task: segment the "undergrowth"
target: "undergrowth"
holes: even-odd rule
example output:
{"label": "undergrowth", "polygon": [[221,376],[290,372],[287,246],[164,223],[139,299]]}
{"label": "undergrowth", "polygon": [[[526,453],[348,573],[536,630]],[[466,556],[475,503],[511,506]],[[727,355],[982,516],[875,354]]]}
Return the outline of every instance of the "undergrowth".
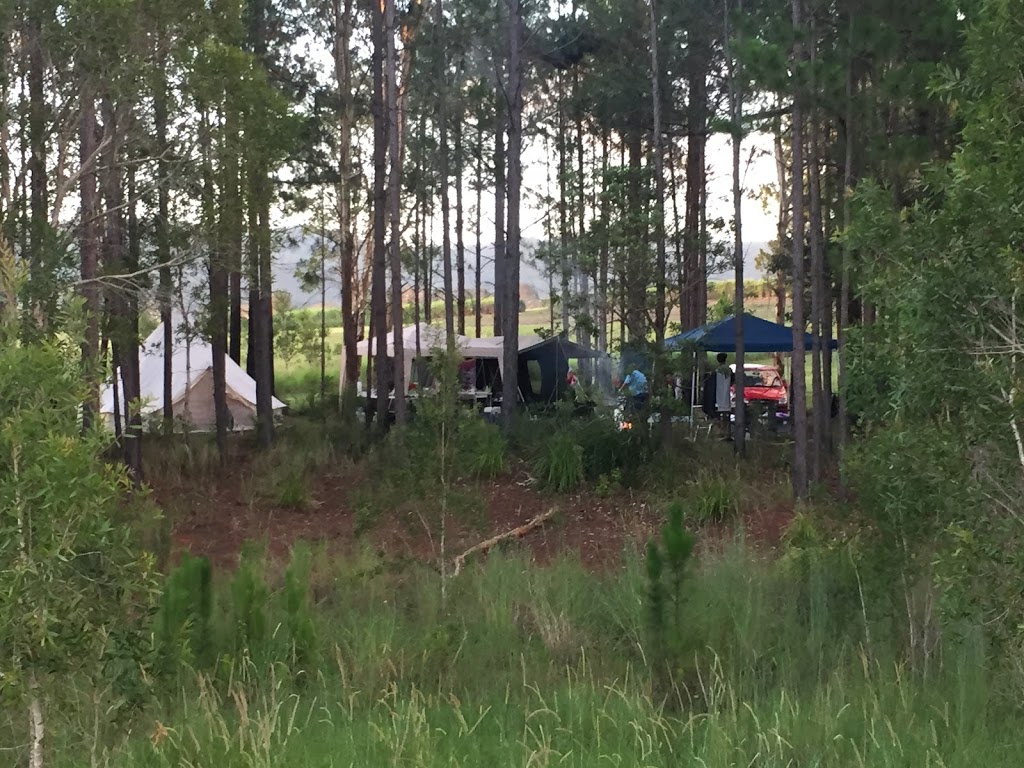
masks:
{"label": "undergrowth", "polygon": [[[99,766],[320,766],[343,754],[347,765],[494,765],[565,764],[790,766],[1015,766],[1021,716],[993,690],[983,647],[970,642],[948,643],[941,658],[910,660],[903,636],[876,600],[877,584],[858,589],[854,569],[834,567],[849,551],[807,548],[778,563],[761,560],[739,541],[716,556],[689,562],[680,506],[661,540],[660,611],[655,623],[645,562],[633,553],[622,571],[595,575],[568,558],[541,569],[515,556],[496,554],[453,579],[444,605],[425,566],[386,564],[368,551],[341,561],[301,547],[282,574],[256,549],[247,549],[238,572],[206,579],[201,561],[187,560],[171,575],[159,619],[162,649],[180,642],[179,661],[157,670],[151,684],[156,704],[132,727],[98,736],[92,724],[96,711],[87,700],[53,724],[52,765],[79,765],[81,754],[94,754]],[[5,743],[19,722],[13,715],[0,726]]]}

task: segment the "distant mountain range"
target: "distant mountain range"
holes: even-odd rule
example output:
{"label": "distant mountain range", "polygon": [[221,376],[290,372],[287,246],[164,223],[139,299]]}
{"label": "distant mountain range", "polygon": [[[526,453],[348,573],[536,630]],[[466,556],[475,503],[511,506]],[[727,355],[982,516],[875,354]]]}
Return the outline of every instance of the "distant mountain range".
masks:
{"label": "distant mountain range", "polygon": [[[320,305],[320,289],[310,291],[305,289],[296,274],[301,262],[309,258],[318,243],[316,236],[304,235],[294,229],[275,255],[273,271],[274,289],[288,292],[292,299],[292,306],[297,308]],[[532,293],[542,300],[549,299],[549,284],[547,274],[533,261],[533,254],[539,243],[535,241],[523,241],[524,256],[520,268],[520,283],[524,293]],[[488,295],[494,292],[493,244],[482,247],[482,261],[481,276],[483,289]],[[761,278],[761,272],[755,267],[755,260],[759,252],[766,247],[766,243],[748,243],[745,248],[744,268],[746,279],[752,280]],[[329,274],[326,305],[333,307],[340,305],[340,287],[336,276],[332,279]],[[467,289],[475,285],[475,250],[467,247],[466,254],[467,265],[465,280]],[[735,275],[734,269],[708,276],[712,280],[733,280]]]}

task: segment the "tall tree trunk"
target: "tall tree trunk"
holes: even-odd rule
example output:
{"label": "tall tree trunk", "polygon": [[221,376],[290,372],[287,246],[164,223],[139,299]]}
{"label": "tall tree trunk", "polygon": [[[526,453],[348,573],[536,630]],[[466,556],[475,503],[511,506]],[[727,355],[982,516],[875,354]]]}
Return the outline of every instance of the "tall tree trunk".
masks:
{"label": "tall tree trunk", "polygon": [[[746,424],[744,310],[745,291],[744,278],[744,254],[742,230],[742,207],[741,156],[743,129],[742,118],[743,99],[741,66],[738,57],[731,52],[729,9],[728,0],[725,4],[725,40],[727,65],[729,69],[729,89],[732,155],[733,195],[735,295],[734,301],[735,327],[735,363],[736,367],[735,386],[735,428],[734,441],[737,454],[742,456],[745,451]],[[737,13],[742,16],[743,0],[737,0]],[[738,38],[737,45],[742,45],[742,41]]]}
{"label": "tall tree trunk", "polygon": [[454,349],[454,340],[455,326],[454,319],[450,219],[448,126],[447,101],[448,94],[447,75],[447,65],[445,53],[445,27],[442,0],[435,0],[435,20],[437,39],[439,43],[436,86],[438,90],[437,101],[437,122],[439,135],[440,197],[442,217],[442,260],[445,302],[445,322],[447,342],[450,351]]}
{"label": "tall tree trunk", "polygon": [[426,221],[424,221],[424,238],[427,245],[425,253],[424,270],[424,318],[427,325],[431,324],[433,315],[433,305],[434,292],[433,288],[434,270],[434,243],[432,239],[432,235],[434,227],[434,217],[432,211],[429,220],[429,230],[431,234],[429,241],[426,240],[427,236],[426,233],[428,229]]}
{"label": "tall tree trunk", "polygon": [[[649,0],[651,85],[653,126],[652,135],[652,154],[655,182],[655,214],[654,219],[656,251],[655,298],[655,344],[660,353],[664,342],[667,324],[667,258],[665,228],[665,188],[661,128],[661,95],[658,53],[658,21],[656,0]],[[659,383],[664,379],[660,371],[654,371],[653,388],[660,390]]]}
{"label": "tall tree trunk", "polygon": [[[584,133],[581,108],[577,107],[576,116],[576,135],[578,190],[578,222],[577,237],[580,244],[580,251],[584,247],[586,235],[586,216],[587,210],[584,138]],[[576,322],[577,335],[576,342],[589,347],[593,344],[593,315],[589,283],[590,275],[579,257],[574,262],[578,277],[579,313],[587,319],[585,323]],[[584,383],[588,386],[593,383],[593,369],[591,360],[583,359],[579,360],[580,372]],[[577,68],[574,72],[574,93],[579,95],[580,89],[579,72]]]}
{"label": "tall tree trunk", "polygon": [[226,225],[224,252],[228,296],[227,317],[228,329],[227,354],[236,363],[241,364],[241,287],[242,259],[245,223],[244,203],[241,189],[241,149],[239,131],[239,111],[229,94],[224,128],[226,149],[224,161],[223,202]]}
{"label": "tall tree trunk", "polygon": [[601,221],[601,237],[599,255],[597,294],[599,320],[598,325],[598,350],[608,353],[609,347],[610,300],[609,295],[610,241],[609,233],[610,219],[610,193],[608,181],[609,169],[609,137],[607,129],[602,129],[602,189],[600,217]]}
{"label": "tall tree trunk", "polygon": [[[777,252],[781,258],[786,240],[789,235],[791,204],[790,186],[787,176],[787,167],[783,142],[783,128],[780,120],[777,124],[774,140],[779,194],[779,215],[777,229]],[[782,326],[786,321],[786,305],[787,289],[786,274],[780,262],[776,267],[774,292],[776,297],[776,322]],[[782,353],[775,353],[775,364],[780,373],[785,374],[784,358]]]}
{"label": "tall tree trunk", "polygon": [[45,240],[48,220],[47,133],[45,81],[45,53],[43,47],[40,12],[36,10],[29,10],[25,42],[28,58],[27,78],[29,103],[28,110],[29,157],[28,166],[30,177],[29,268],[31,288],[29,309],[33,315],[32,322],[46,324],[42,308],[43,301],[47,291],[44,283],[52,278],[46,272]]}
{"label": "tall tree trunk", "polygon": [[629,244],[626,248],[627,260],[622,276],[624,293],[623,317],[630,343],[642,343],[647,338],[648,324],[648,312],[649,258],[646,226],[642,221],[647,211],[647,197],[643,169],[643,140],[639,127],[631,126],[626,136],[629,167],[629,180],[627,190],[628,206],[633,222],[629,228]]}
{"label": "tall tree trunk", "polygon": [[273,441],[274,430],[273,417],[273,379],[272,340],[273,332],[271,318],[272,289],[269,214],[271,192],[269,179],[261,158],[252,154],[248,176],[250,190],[249,213],[249,284],[249,331],[247,363],[256,384],[257,436],[261,446],[268,447]]}
{"label": "tall tree trunk", "polygon": [[507,112],[503,87],[501,80],[502,60],[496,61],[496,68],[499,74],[496,86],[496,117],[494,159],[495,187],[495,233],[493,259],[494,271],[494,315],[493,332],[495,336],[503,336],[504,304],[507,289],[506,262],[506,198],[507,194],[505,172],[506,155],[505,144],[505,137],[507,129]]}
{"label": "tall tree trunk", "polygon": [[[794,442],[794,454],[792,472],[794,496],[798,499],[804,499],[809,491],[806,381],[805,376],[805,337],[804,295],[805,287],[804,240],[805,220],[803,95],[799,84],[795,84],[792,114],[792,185],[793,223],[792,246],[793,293],[792,308],[793,336],[791,419]],[[791,0],[793,24],[798,33],[793,46],[794,67],[799,68],[804,58],[803,49],[799,34],[802,27],[802,0]]]}
{"label": "tall tree trunk", "polygon": [[[139,292],[133,288],[126,293],[125,302],[126,357],[130,374],[130,388],[133,396],[139,402],[142,396],[141,383],[139,329]],[[137,154],[129,164],[127,193],[128,227],[128,245],[126,253],[125,271],[129,274],[136,274],[141,265],[142,243],[142,234],[138,214],[138,197],[136,179],[136,169],[139,159]],[[136,444],[130,448],[133,470],[140,483],[143,477],[142,432],[142,415],[137,406],[132,412],[129,421],[129,435]]]}
{"label": "tall tree trunk", "polygon": [[478,141],[476,157],[476,191],[475,224],[475,301],[474,309],[475,315],[475,337],[479,339],[482,335],[482,280],[481,276],[482,264],[482,220],[483,158],[484,146],[482,123],[477,126]]}
{"label": "tall tree trunk", "polygon": [[164,429],[169,433],[173,427],[173,360],[174,332],[172,315],[173,297],[173,282],[170,264],[171,258],[170,225],[170,181],[168,126],[168,112],[166,83],[163,72],[165,63],[161,60],[161,72],[158,77],[156,94],[154,100],[154,115],[157,138],[157,185],[158,209],[155,223],[156,233],[157,259],[159,266],[159,307],[162,326],[163,363],[162,370],[162,412]]}
{"label": "tall tree trunk", "polygon": [[83,405],[83,429],[90,429],[99,410],[99,380],[101,369],[99,348],[100,291],[97,283],[99,252],[99,222],[100,212],[95,165],[95,154],[98,146],[95,107],[95,98],[90,85],[86,82],[81,89],[81,108],[79,132],[80,144],[80,163],[84,171],[80,177],[81,219],[79,238],[81,291],[85,307],[85,333],[81,349],[84,375],[89,387],[87,400]]}
{"label": "tall tree trunk", "polygon": [[272,443],[274,434],[273,407],[274,375],[272,285],[272,265],[270,221],[271,183],[266,167],[261,163],[258,176],[259,193],[258,202],[259,226],[259,290],[260,340],[257,357],[257,412],[261,445],[266,447]]}
{"label": "tall tree trunk", "polygon": [[[137,329],[133,330],[129,310],[129,294],[132,290],[127,281],[112,288],[109,295],[112,338],[116,350],[115,365],[120,374],[126,418],[125,438],[122,442],[124,460],[135,485],[142,483],[141,416],[138,410],[140,391]],[[106,96],[102,102],[105,148],[103,161],[104,167],[102,179],[103,195],[106,207],[105,222],[105,268],[108,273],[116,275],[127,272],[125,256],[121,149],[123,129],[119,122],[117,111],[110,98]]]}
{"label": "tall tree trunk", "polygon": [[[810,114],[809,127],[809,172],[811,276],[812,381],[813,424],[811,444],[811,475],[814,482],[820,481],[823,474],[823,461],[829,446],[828,426],[829,422],[829,410],[826,406],[823,383],[823,343],[825,304],[824,252],[820,155],[820,109],[814,109]],[[810,22],[811,30],[810,51],[811,73],[811,98],[816,101],[817,79],[815,69],[817,62],[816,23],[812,12]]]}
{"label": "tall tree trunk", "polygon": [[457,332],[465,336],[466,293],[465,278],[465,249],[463,229],[464,225],[463,194],[463,147],[462,143],[463,133],[461,115],[456,120],[455,129],[455,171],[456,219],[455,223],[456,235],[456,248],[455,263],[457,294],[456,304]]}
{"label": "tall tree trunk", "polygon": [[[211,127],[208,112],[200,106],[201,118],[201,136],[203,191],[203,219],[208,255],[208,270],[210,297],[208,326],[206,330],[211,346],[216,439],[219,457],[223,464],[226,456],[229,413],[227,405],[226,381],[228,282],[225,259],[231,237],[230,213],[224,212],[218,226],[213,164]],[[233,151],[225,146],[226,154]]]}
{"label": "tall tree trunk", "polygon": [[508,210],[504,305],[504,367],[502,416],[506,428],[511,426],[518,403],[518,330],[520,251],[520,216],[522,169],[522,112],[523,106],[522,83],[522,13],[521,0],[505,0],[508,10],[509,56],[508,99]]}
{"label": "tall tree trunk", "polygon": [[[249,184],[252,191],[250,202],[250,224],[255,223],[255,268],[257,289],[254,314],[251,300],[250,317],[250,332],[256,339],[250,344],[254,358],[258,435],[261,446],[268,447],[272,444],[274,435],[273,406],[274,376],[272,286],[272,262],[270,216],[273,191],[265,148],[255,145],[249,150],[250,161]],[[267,70],[268,26],[266,0],[249,0],[249,45],[255,59]],[[257,121],[266,119],[262,113],[265,105],[259,104],[253,119]]]}
{"label": "tall tree trunk", "polygon": [[257,350],[259,335],[260,268],[259,237],[259,218],[257,204],[257,194],[253,159],[247,161],[246,179],[248,188],[247,226],[248,234],[247,272],[248,294],[246,373],[255,380],[257,373]]}
{"label": "tall tree trunk", "polygon": [[399,111],[396,42],[396,21],[395,0],[384,0],[386,20],[386,79],[388,146],[390,157],[390,171],[388,179],[388,202],[390,230],[391,299],[393,339],[393,370],[395,414],[396,423],[400,425],[406,422],[406,386],[404,370],[402,279],[401,256],[401,210],[400,206],[401,180],[401,158],[399,141],[401,118]]}
{"label": "tall tree trunk", "polygon": [[558,205],[560,249],[559,256],[560,282],[560,301],[562,333],[567,334],[570,326],[570,305],[571,301],[570,286],[569,225],[567,212],[568,198],[567,184],[568,182],[566,128],[564,116],[564,103],[566,99],[562,86],[561,74],[559,76],[559,102],[557,124],[558,182]]}
{"label": "tall tree trunk", "polygon": [[[683,308],[682,323],[684,330],[702,325],[706,307],[700,306],[707,278],[706,269],[702,269],[701,261],[702,237],[701,215],[704,203],[707,105],[707,65],[702,42],[698,39],[692,46],[687,58],[687,71],[688,91],[687,118],[688,144],[686,160],[686,184],[684,246],[685,297],[681,301]],[[703,33],[695,28],[690,34],[698,36]]]}
{"label": "tall tree trunk", "polygon": [[387,284],[388,256],[386,244],[387,224],[387,161],[388,141],[384,70],[386,41],[384,3],[372,3],[372,65],[373,91],[371,108],[373,116],[373,265],[371,309],[374,327],[373,343],[375,354],[377,402],[376,415],[379,430],[386,428],[389,400],[389,389],[387,357]]}
{"label": "tall tree trunk", "polygon": [[[414,198],[414,210],[413,215],[414,219],[413,258],[413,294],[414,308],[413,317],[417,340],[419,335],[419,327],[421,320],[421,301],[420,296],[421,268],[423,256],[423,241],[421,235],[421,221],[423,217],[420,196],[418,192]],[[416,347],[414,359],[418,357],[420,350]]]}
{"label": "tall tree trunk", "polygon": [[351,38],[352,34],[353,0],[332,0],[332,12],[334,27],[334,63],[340,98],[337,117],[339,130],[338,154],[339,178],[337,186],[338,221],[341,257],[341,292],[344,369],[339,388],[349,387],[354,390],[358,381],[360,367],[357,347],[362,320],[359,316],[356,299],[356,256],[351,214],[352,162],[352,132],[355,121],[352,87]]}
{"label": "tall tree trunk", "polygon": [[708,168],[706,162],[706,135],[702,148],[702,158],[699,168],[698,180],[699,186],[699,198],[698,253],[697,273],[698,280],[697,287],[696,326],[703,326],[707,321],[708,297],[708,250],[710,241],[707,222],[707,209],[708,191],[707,184]]}
{"label": "tall tree trunk", "polygon": [[[678,180],[676,171],[677,165],[675,154],[675,142],[670,140],[668,145],[669,178],[670,186],[669,195],[672,203],[673,231],[672,241],[675,259],[677,299],[679,303],[680,321],[683,315],[684,310],[682,305],[685,287],[685,279],[683,265],[682,225],[679,212],[678,199]],[[669,314],[671,316],[671,304]]]}
{"label": "tall tree trunk", "polygon": [[848,45],[850,50],[846,75],[845,133],[844,140],[845,150],[843,167],[842,206],[842,217],[844,234],[842,252],[841,282],[839,304],[838,346],[839,386],[839,413],[838,430],[840,451],[844,450],[849,434],[849,415],[847,407],[848,367],[846,357],[846,345],[850,319],[850,308],[851,290],[850,281],[851,253],[847,235],[851,220],[851,198],[854,179],[853,167],[854,157],[854,128],[855,114],[854,107],[855,79],[852,50],[854,35],[854,4],[851,0],[848,4]]}

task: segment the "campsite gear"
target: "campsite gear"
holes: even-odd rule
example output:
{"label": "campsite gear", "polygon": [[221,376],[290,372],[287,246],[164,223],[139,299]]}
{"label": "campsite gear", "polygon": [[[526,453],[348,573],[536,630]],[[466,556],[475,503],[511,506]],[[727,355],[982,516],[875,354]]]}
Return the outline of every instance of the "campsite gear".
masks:
{"label": "campsite gear", "polygon": [[[736,327],[738,319],[734,316],[728,316],[722,320],[689,330],[665,340],[665,349],[670,350],[693,346],[696,352],[716,352],[735,353]],[[792,352],[794,344],[793,328],[775,323],[744,313],[743,318],[743,332],[745,353]],[[691,423],[696,408],[700,407],[708,414],[708,382],[705,378],[704,397],[700,403],[691,402]],[[804,333],[805,350],[813,347],[812,334]],[[830,339],[827,344],[830,349],[837,349],[837,342]],[[695,363],[692,380],[695,387],[697,379],[697,367]]]}

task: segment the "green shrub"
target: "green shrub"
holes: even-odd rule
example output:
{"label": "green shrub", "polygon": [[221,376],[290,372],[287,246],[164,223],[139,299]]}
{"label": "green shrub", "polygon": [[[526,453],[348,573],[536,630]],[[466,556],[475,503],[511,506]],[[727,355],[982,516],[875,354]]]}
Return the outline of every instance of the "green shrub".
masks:
{"label": "green shrub", "polygon": [[297,542],[292,550],[290,563],[285,573],[283,592],[287,628],[290,639],[290,655],[293,668],[293,673],[298,681],[305,681],[317,660],[318,650],[316,632],[310,605],[310,579],[312,564],[312,552],[307,542]]}
{"label": "green shrub", "polygon": [[496,477],[504,471],[506,463],[506,442],[497,426],[486,422],[478,418],[471,418],[461,425],[458,436],[459,465],[467,475],[479,479]]}
{"label": "green shrub", "polygon": [[620,488],[622,483],[622,477],[620,469],[614,469],[608,474],[602,474],[598,479],[595,489],[596,494],[600,497],[606,498]]}
{"label": "green shrub", "polygon": [[566,493],[576,490],[582,483],[584,478],[582,450],[567,431],[558,431],[541,448],[540,453],[534,463],[534,471],[542,487],[557,493]]}
{"label": "green shrub", "polygon": [[276,479],[274,495],[277,504],[282,507],[292,509],[302,509],[306,507],[309,501],[309,496],[307,478],[305,468],[289,463],[282,468]]}
{"label": "green shrub", "polygon": [[161,604],[156,619],[155,637],[161,672],[168,674],[175,672],[179,663],[204,669],[211,660],[211,653],[214,647],[211,631],[211,619],[213,600],[211,568],[207,558],[197,558],[185,554],[177,567],[171,571],[166,580]]}
{"label": "green shrub", "polygon": [[230,586],[232,630],[234,651],[238,656],[261,660],[265,657],[268,620],[266,610],[270,592],[263,578],[265,562],[265,554],[261,548],[248,542],[243,547],[238,567]]}
{"label": "green shrub", "polygon": [[736,478],[703,471],[691,485],[690,499],[691,519],[697,524],[702,525],[725,522],[737,516],[739,512],[739,501]]}
{"label": "green shrub", "polygon": [[605,417],[598,417],[593,419],[573,422],[573,430],[576,441],[581,446],[584,475],[588,480],[597,481],[603,476],[610,477],[618,473],[618,482],[627,487],[636,487],[641,481],[652,452],[651,434],[649,430],[637,429],[620,432],[612,419]]}
{"label": "green shrub", "polygon": [[688,577],[689,564],[695,544],[694,538],[683,526],[683,505],[677,501],[669,507],[667,520],[662,529],[660,544],[653,540],[648,543],[646,563],[648,617],[652,646],[657,657],[655,666],[655,689],[666,695],[676,684],[681,665],[689,662],[684,639],[687,623],[683,614],[686,598],[683,587]]}

